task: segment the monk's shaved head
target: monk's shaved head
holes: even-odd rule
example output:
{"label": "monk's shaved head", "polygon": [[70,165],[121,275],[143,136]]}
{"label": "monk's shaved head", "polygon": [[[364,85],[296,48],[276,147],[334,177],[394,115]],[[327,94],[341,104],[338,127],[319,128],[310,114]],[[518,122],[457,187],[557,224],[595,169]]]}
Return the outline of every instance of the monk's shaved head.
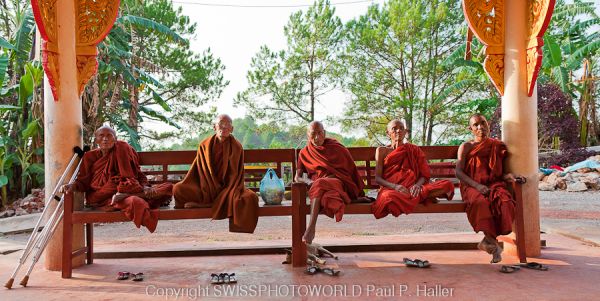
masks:
{"label": "monk's shaved head", "polygon": [[404,144],[404,139],[407,133],[406,126],[404,121],[399,119],[394,119],[389,122],[388,122],[386,130],[387,135],[391,140],[394,147],[400,144]]}
{"label": "monk's shaved head", "polygon": [[475,119],[477,118],[480,119],[484,120],[486,123],[488,122],[486,117],[483,114],[479,113],[476,113],[472,114],[469,118],[469,125],[471,125],[471,122]]}
{"label": "monk's shaved head", "polygon": [[226,120],[230,122],[228,123],[232,123],[232,119],[229,115],[225,114],[220,114],[214,119],[213,124],[213,125],[217,125],[223,121]]}
{"label": "monk's shaved head", "polygon": [[308,141],[314,145],[319,146],[323,145],[323,144],[325,140],[325,132],[324,127],[322,123],[318,121],[314,121],[310,122],[307,128],[307,137]]}
{"label": "monk's shaved head", "polygon": [[319,121],[313,121],[309,123],[307,127],[307,132],[311,130],[312,129],[319,129],[324,130],[324,128],[323,124]]}
{"label": "monk's shaved head", "polygon": [[233,131],[233,128],[232,119],[229,115],[225,114],[219,114],[215,119],[213,123],[213,128],[217,137],[220,141],[222,141],[230,136]]}
{"label": "monk's shaved head", "polygon": [[394,127],[394,125],[400,125],[405,129],[406,129],[406,125],[404,121],[400,119],[394,119],[389,122],[388,121],[387,127],[386,127],[388,131]]}
{"label": "monk's shaved head", "polygon": [[116,131],[112,128],[110,126],[104,125],[100,127],[94,132],[95,137],[96,136],[102,131],[107,131],[111,132],[115,139],[116,137]]}

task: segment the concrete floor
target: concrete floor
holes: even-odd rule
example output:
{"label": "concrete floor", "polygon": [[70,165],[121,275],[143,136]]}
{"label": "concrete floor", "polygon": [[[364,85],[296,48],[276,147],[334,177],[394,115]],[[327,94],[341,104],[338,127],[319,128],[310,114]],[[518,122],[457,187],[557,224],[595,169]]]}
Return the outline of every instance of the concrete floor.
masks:
{"label": "concrete floor", "polygon": [[[26,288],[16,285],[10,290],[0,288],[0,300],[178,300],[215,299],[238,300],[274,299],[293,300],[324,299],[348,299],[363,300],[367,299],[410,300],[430,299],[437,300],[449,298],[460,300],[598,300],[600,296],[600,248],[559,235],[549,234],[541,238],[548,240],[540,258],[530,259],[548,265],[550,270],[546,272],[524,269],[511,274],[499,273],[500,265],[489,264],[489,255],[479,251],[420,251],[364,253],[341,253],[338,261],[328,260],[331,266],[342,271],[338,277],[332,277],[324,274],[306,275],[303,269],[281,264],[284,255],[125,259],[97,259],[94,264],[74,269],[73,279],[62,279],[59,272],[45,271],[41,262],[37,265]],[[467,236],[463,234],[423,235],[403,238],[421,242],[458,241],[478,239],[476,235]],[[0,280],[8,280],[21,252],[0,256]],[[239,276],[237,285],[209,285],[210,273],[234,272]],[[428,269],[407,268],[402,262],[403,257],[427,259],[433,266]],[[145,280],[141,282],[115,280],[118,271],[144,272]],[[370,237],[373,243],[394,242],[391,237]],[[517,263],[516,257],[505,255],[502,264]],[[335,243],[332,239],[323,243]]]}

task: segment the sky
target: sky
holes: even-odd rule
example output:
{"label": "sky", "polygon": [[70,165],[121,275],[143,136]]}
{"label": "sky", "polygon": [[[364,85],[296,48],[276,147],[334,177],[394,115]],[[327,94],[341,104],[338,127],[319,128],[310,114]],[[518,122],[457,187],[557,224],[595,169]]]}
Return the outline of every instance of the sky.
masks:
{"label": "sky", "polygon": [[[299,10],[307,10],[309,6],[313,4],[313,0],[173,0],[175,7],[182,6],[184,14],[190,17],[192,22],[197,23],[196,38],[190,41],[192,49],[199,53],[210,47],[214,56],[220,58],[225,67],[224,78],[230,82],[216,103],[219,113],[226,113],[235,118],[245,117],[246,112],[245,108],[241,107],[234,108],[233,101],[237,93],[246,89],[248,84],[246,77],[247,72],[250,67],[251,59],[259,50],[261,45],[266,45],[272,50],[278,51],[286,48],[286,41],[283,30],[288,21],[291,14]],[[373,3],[383,3],[383,0],[330,0],[336,10],[336,14],[344,23],[365,13],[369,5]],[[316,120],[323,120],[327,117],[342,115],[344,103],[350,98],[340,91],[333,91],[323,96],[321,105],[317,105],[315,116]],[[339,126],[325,123],[329,129],[340,133]]]}

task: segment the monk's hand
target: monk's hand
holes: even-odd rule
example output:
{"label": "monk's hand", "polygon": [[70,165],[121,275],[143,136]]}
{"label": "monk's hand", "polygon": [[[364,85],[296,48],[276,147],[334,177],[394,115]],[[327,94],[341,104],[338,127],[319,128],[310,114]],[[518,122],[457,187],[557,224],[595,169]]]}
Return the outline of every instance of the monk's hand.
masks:
{"label": "monk's hand", "polygon": [[479,184],[477,187],[474,187],[483,195],[488,195],[490,193],[490,189],[487,186]]}
{"label": "monk's hand", "polygon": [[412,197],[416,197],[421,193],[422,189],[422,185],[414,184],[410,189],[410,193]]}
{"label": "monk's hand", "polygon": [[525,183],[526,182],[526,178],[524,176],[516,175],[515,175],[511,173],[508,173],[504,175],[504,181],[509,182]]}
{"label": "monk's hand", "polygon": [[59,191],[59,192],[64,193],[71,193],[73,190],[74,184],[66,184],[62,186],[61,187]]}
{"label": "monk's hand", "polygon": [[395,184],[394,189],[395,190],[399,192],[403,192],[409,194],[410,194],[409,190],[405,187],[404,186],[399,184]]}
{"label": "monk's hand", "polygon": [[145,187],[144,188],[144,195],[147,197],[151,198],[155,197],[157,193],[155,189],[153,187],[149,186]]}

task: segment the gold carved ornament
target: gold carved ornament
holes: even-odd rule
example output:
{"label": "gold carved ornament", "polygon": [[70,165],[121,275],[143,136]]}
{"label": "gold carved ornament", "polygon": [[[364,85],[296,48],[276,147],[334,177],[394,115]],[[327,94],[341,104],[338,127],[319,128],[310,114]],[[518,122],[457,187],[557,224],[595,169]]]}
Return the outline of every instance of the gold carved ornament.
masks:
{"label": "gold carved ornament", "polygon": [[[88,80],[96,73],[98,65],[97,58],[97,44],[101,42],[110,31],[117,16],[120,0],[76,0],[75,4],[76,18],[76,46],[78,91],[80,96]],[[57,33],[57,19],[56,0],[31,0],[32,7],[37,26],[42,38],[42,64],[49,81],[55,101],[59,100],[60,90],[58,58],[59,52]]]}
{"label": "gold carved ornament", "polygon": [[463,0],[463,11],[470,30],[485,46],[485,52],[484,69],[492,82],[500,94],[504,95],[504,28],[505,22],[504,15],[504,0],[490,0],[486,1],[478,0]]}
{"label": "gold carved ornament", "polygon": [[527,55],[527,80],[528,96],[532,96],[533,92],[542,62],[543,53],[542,49],[543,43],[543,36],[548,26],[551,19],[556,0],[528,0],[528,18]]}

